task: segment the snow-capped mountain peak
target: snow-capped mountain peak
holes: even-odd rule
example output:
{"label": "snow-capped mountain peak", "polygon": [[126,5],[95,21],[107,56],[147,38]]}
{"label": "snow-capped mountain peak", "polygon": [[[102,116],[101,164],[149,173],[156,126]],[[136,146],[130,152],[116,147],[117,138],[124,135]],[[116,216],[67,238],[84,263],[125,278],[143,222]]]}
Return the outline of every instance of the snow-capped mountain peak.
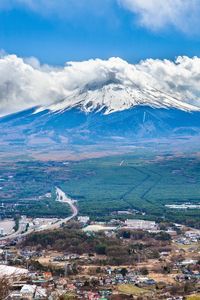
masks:
{"label": "snow-capped mountain peak", "polygon": [[48,106],[38,108],[35,113],[37,113],[47,109],[53,112],[61,112],[74,107],[79,108],[83,111],[87,112],[98,111],[103,110],[105,114],[109,114],[114,112],[121,111],[132,108],[136,106],[147,106],[155,108],[174,108],[179,109],[183,111],[199,111],[200,109],[199,107],[184,102],[179,99],[177,95],[172,95],[149,86],[142,88],[136,84],[128,85],[127,86],[118,82],[108,82],[110,83],[99,85],[94,84],[86,85],[85,87],[72,92],[67,96],[63,99],[52,104]]}

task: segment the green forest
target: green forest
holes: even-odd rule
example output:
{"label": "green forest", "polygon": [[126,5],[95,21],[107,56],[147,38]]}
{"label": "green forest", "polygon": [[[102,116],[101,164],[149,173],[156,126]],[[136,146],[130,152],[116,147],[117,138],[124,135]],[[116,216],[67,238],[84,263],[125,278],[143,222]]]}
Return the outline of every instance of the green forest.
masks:
{"label": "green forest", "polygon": [[[189,203],[196,204],[200,204],[200,157],[196,155],[158,155],[148,152],[137,151],[135,154],[107,157],[103,158],[74,161],[57,162],[53,161],[44,162],[40,161],[21,161],[14,163],[1,163],[0,168],[0,214],[2,217],[7,216],[13,216],[17,213],[35,217],[40,216],[53,216],[64,217],[70,214],[70,211],[66,205],[55,202],[55,187],[59,186],[67,195],[76,200],[80,215],[89,215],[92,220],[98,220],[103,221],[113,219],[113,213],[120,210],[128,210],[132,211],[137,210],[138,214],[133,214],[129,216],[131,218],[139,218],[160,221],[169,221],[181,223],[200,228],[200,210],[196,209],[170,209],[164,205]],[[45,193],[51,193],[51,198],[45,198]],[[128,216],[120,216],[117,218],[123,218]]]}

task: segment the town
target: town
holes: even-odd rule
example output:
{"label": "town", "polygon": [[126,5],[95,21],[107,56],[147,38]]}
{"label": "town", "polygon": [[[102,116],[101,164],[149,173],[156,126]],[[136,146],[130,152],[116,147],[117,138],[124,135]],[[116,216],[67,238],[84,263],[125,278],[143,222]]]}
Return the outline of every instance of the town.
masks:
{"label": "town", "polygon": [[0,299],[8,299],[12,300],[23,299],[45,300],[68,299],[179,299],[197,299],[200,287],[200,230],[189,228],[183,225],[164,222],[160,223],[139,219],[127,219],[123,222],[119,219],[113,219],[108,222],[97,222],[91,221],[89,216],[78,216],[68,222],[50,230],[40,223],[39,230],[33,231],[26,235],[20,235],[16,237],[3,236],[0,242]]}

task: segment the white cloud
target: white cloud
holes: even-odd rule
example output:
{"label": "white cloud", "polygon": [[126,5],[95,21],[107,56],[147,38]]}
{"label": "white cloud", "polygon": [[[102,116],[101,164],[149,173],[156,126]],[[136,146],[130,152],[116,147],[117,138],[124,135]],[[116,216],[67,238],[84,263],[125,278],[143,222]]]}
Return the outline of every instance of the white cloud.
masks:
{"label": "white cloud", "polygon": [[0,0],[0,9],[10,9],[20,7],[31,10],[44,16],[57,16],[74,22],[80,16],[86,16],[90,15],[90,17],[98,16],[102,17],[103,16],[106,21],[110,22],[110,18],[116,22],[117,14],[114,13],[114,9],[117,4],[133,12],[137,19],[139,24],[153,31],[158,31],[171,26],[182,32],[189,34],[199,34],[200,16],[200,9],[199,0]]}
{"label": "white cloud", "polygon": [[[144,89],[149,86],[167,93],[172,96],[176,96],[184,102],[194,104],[200,107],[200,94],[199,90],[200,82],[200,58],[196,57],[192,58],[184,57],[180,57],[174,62],[167,60],[157,60],[149,59],[134,65],[128,63],[119,58],[111,58],[108,60],[102,60],[98,59],[80,62],[73,62],[67,63],[63,68],[57,68],[46,65],[40,65],[39,61],[35,58],[25,59],[20,58],[14,55],[5,55],[0,58],[0,115],[11,113],[35,106],[53,104],[78,90],[87,87],[97,88],[106,85],[111,82],[115,84],[118,83],[125,87],[134,88],[136,86]],[[76,101],[76,99],[70,99],[70,101]]]}
{"label": "white cloud", "polygon": [[200,22],[200,6],[199,0],[117,0],[120,4],[134,13],[138,18],[139,24],[151,30],[156,31],[161,30],[169,26],[172,26],[177,29],[188,34],[194,34],[198,33]]}

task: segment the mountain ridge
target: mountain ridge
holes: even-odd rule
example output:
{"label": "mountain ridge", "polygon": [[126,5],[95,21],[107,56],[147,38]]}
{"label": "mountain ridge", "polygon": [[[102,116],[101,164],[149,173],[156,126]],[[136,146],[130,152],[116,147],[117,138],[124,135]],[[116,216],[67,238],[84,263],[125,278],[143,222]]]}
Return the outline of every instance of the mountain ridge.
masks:
{"label": "mountain ridge", "polygon": [[146,88],[141,89],[138,85],[125,86],[120,83],[116,83],[110,82],[105,83],[100,87],[94,83],[89,86],[87,85],[84,89],[79,89],[68,96],[58,101],[53,104],[46,106],[42,106],[37,109],[35,113],[37,113],[47,109],[54,112],[64,111],[64,110],[72,108],[79,108],[85,112],[104,111],[104,114],[108,114],[133,108],[139,106],[149,106],[155,108],[176,108],[185,111],[200,111],[200,107],[181,101],[177,96],[172,96],[167,93],[151,87],[146,85]]}

